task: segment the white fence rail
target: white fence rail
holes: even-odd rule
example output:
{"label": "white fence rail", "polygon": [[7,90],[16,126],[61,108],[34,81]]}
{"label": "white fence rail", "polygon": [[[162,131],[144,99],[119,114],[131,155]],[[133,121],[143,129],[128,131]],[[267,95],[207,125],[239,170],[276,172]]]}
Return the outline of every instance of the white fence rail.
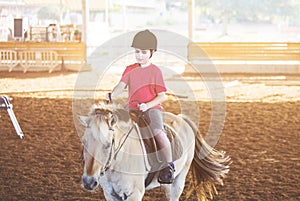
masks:
{"label": "white fence rail", "polygon": [[49,71],[50,73],[60,64],[59,61],[58,54],[56,51],[46,50],[38,50],[20,51],[18,52],[14,50],[1,50],[0,48],[0,67],[7,67],[10,73],[16,66],[20,65],[23,69],[24,73],[28,71],[29,68],[41,69],[45,69]]}
{"label": "white fence rail", "polygon": [[19,51],[20,64],[21,66],[24,70],[26,73],[29,68],[40,67],[48,69],[49,72],[51,72],[59,65],[58,58],[58,54],[54,51],[21,51],[20,53]]}
{"label": "white fence rail", "polygon": [[13,50],[0,50],[0,66],[3,67],[8,67],[9,71],[10,72],[11,72],[13,68],[17,66],[19,61],[18,60],[17,56],[17,52]]}

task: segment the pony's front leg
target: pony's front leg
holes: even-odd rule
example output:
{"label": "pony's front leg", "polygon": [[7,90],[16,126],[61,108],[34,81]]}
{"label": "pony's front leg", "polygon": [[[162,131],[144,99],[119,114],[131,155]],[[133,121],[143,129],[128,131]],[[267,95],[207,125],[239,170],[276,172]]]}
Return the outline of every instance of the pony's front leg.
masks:
{"label": "pony's front leg", "polygon": [[142,192],[138,190],[134,190],[136,191],[132,192],[132,194],[128,196],[129,197],[125,200],[128,201],[142,201],[142,199],[144,195],[145,192]]}
{"label": "pony's front leg", "polygon": [[112,188],[108,191],[104,191],[104,195],[106,200],[109,201],[142,201],[143,195],[144,197],[145,190],[143,189],[139,190],[138,188],[134,189],[131,190],[133,191],[123,190],[125,191],[120,190],[122,189],[116,190],[113,188]]}

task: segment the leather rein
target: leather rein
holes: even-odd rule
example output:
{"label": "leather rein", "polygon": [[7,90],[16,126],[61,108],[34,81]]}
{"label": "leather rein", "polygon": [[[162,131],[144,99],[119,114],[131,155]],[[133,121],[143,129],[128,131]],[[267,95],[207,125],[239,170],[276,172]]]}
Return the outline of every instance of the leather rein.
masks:
{"label": "leather rein", "polygon": [[[109,170],[110,167],[112,163],[112,159],[116,159],[118,153],[125,143],[129,135],[132,131],[134,127],[134,124],[129,130],[127,133],[124,133],[117,148],[115,149],[114,150],[115,140],[115,136],[113,132],[113,136],[110,149],[109,156],[107,161],[103,167],[101,168],[100,172],[100,176],[103,176],[106,171]],[[108,130],[114,132],[114,130],[111,126]],[[125,139],[122,139],[123,138]]]}

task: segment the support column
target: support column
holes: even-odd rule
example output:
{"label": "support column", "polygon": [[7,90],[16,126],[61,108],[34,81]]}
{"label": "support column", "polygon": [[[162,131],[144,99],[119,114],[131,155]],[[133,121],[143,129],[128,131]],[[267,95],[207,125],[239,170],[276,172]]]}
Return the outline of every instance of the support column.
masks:
{"label": "support column", "polygon": [[127,30],[127,5],[126,0],[123,0],[122,3],[122,8],[123,22],[123,31],[126,32]]}
{"label": "support column", "polygon": [[62,25],[63,17],[63,2],[62,1],[64,0],[60,0],[60,14],[59,12],[60,17],[59,21],[59,25]]}
{"label": "support column", "polygon": [[194,39],[194,17],[195,1],[193,0],[188,0],[188,36],[191,41]]}
{"label": "support column", "polygon": [[83,41],[85,46],[85,63],[87,63],[87,37],[89,20],[89,0],[82,0],[82,16],[83,20],[82,21],[83,23],[82,38]]}

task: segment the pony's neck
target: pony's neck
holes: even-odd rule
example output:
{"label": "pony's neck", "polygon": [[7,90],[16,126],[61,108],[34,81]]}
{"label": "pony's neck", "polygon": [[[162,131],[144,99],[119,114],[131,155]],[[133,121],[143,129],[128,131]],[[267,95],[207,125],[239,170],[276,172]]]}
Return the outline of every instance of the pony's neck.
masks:
{"label": "pony's neck", "polygon": [[120,124],[115,131],[115,136],[116,150],[119,152],[116,155],[113,165],[114,170],[124,172],[131,174],[145,174],[146,172],[145,161],[145,156],[143,152],[139,136],[135,127],[131,122],[126,128],[126,130],[123,126],[121,130],[120,128]]}

